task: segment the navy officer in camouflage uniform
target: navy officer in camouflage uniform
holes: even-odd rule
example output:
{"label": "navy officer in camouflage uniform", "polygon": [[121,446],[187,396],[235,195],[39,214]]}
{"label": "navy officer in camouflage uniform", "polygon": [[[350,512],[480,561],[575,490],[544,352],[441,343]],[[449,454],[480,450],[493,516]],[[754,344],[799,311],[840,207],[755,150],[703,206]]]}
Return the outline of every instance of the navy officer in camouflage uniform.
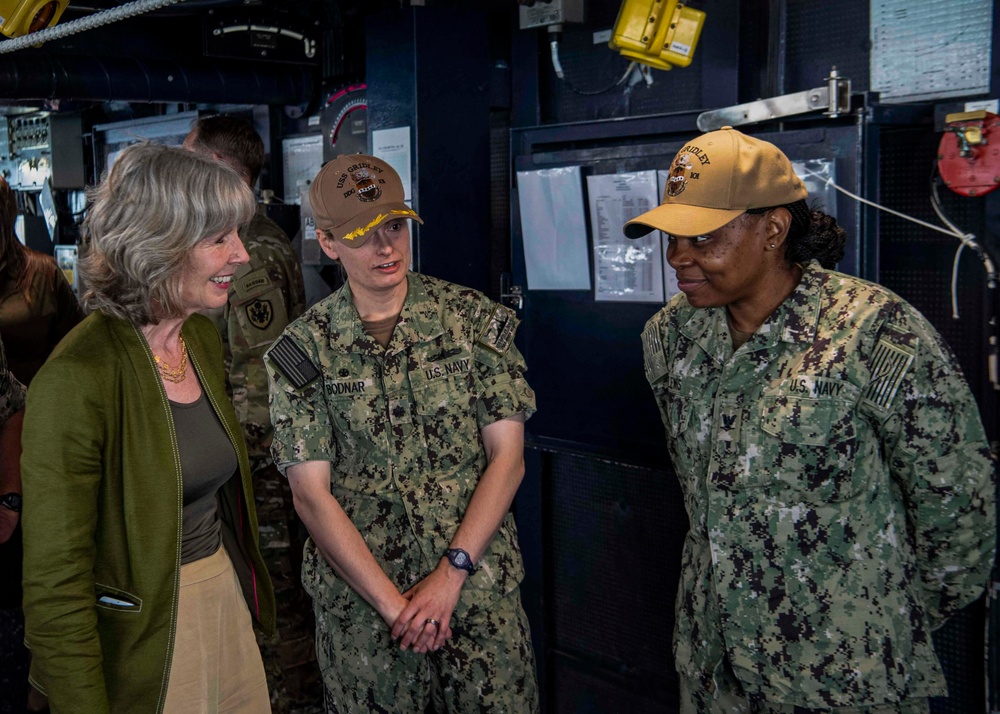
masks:
{"label": "navy officer in camouflage uniform", "polygon": [[[264,353],[290,322],[305,312],[305,288],[300,261],[283,229],[266,215],[265,206],[259,205],[253,218],[238,231],[250,261],[237,269],[225,307],[205,313],[213,319],[222,336],[228,388],[247,443],[258,519],[261,552],[276,590],[276,632],[270,639],[257,632],[274,714],[307,714],[320,710],[323,690],[317,673],[309,599],[298,580],[305,534],[293,507],[289,485],[273,465],[270,452],[272,433],[268,403],[269,380],[263,361]],[[218,115],[199,118],[185,139],[183,147],[227,163],[237,170],[251,188],[256,184],[266,158],[263,140],[250,123],[237,117]]]}
{"label": "navy officer in camouflage uniform", "polygon": [[657,228],[668,235],[667,260],[676,272],[681,292],[648,322],[642,335],[645,370],[663,418],[671,460],[681,483],[690,524],[683,551],[674,643],[684,713],[927,713],[928,697],[946,694],[945,681],[931,642],[931,631],[982,594],[993,564],[995,533],[993,463],[976,405],[953,354],[919,311],[885,288],[829,269],[843,255],[844,233],[828,216],[806,208],[807,191],[784,154],[773,145],[726,127],[691,140],[674,158],[662,205],[625,224],[626,236],[637,237]]}
{"label": "navy officer in camouflage uniform", "polygon": [[430,703],[437,712],[537,712],[538,698],[530,636],[519,593],[523,567],[510,506],[523,475],[523,423],[535,408],[534,396],[525,379],[525,363],[514,343],[515,313],[475,291],[410,271],[409,219],[421,220],[405,202],[400,178],[388,164],[372,156],[348,154],[326,164],[309,188],[320,246],[347,272],[347,283],[292,324],[265,356],[270,375],[274,462],[288,475],[297,509],[309,531],[302,578],[313,599],[317,625],[317,655],[323,672],[328,712],[398,712],[422,714]]}

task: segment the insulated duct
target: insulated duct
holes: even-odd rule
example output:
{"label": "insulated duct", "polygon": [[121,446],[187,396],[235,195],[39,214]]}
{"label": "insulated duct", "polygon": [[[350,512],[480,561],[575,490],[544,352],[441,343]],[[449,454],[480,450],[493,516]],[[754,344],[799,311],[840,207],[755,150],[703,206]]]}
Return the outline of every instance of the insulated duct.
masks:
{"label": "insulated duct", "polygon": [[284,64],[256,66],[246,62],[145,60],[122,57],[58,56],[29,52],[12,54],[0,61],[0,100],[49,100],[116,101],[162,103],[221,103],[295,105],[308,103],[316,94],[318,81],[313,67]]}

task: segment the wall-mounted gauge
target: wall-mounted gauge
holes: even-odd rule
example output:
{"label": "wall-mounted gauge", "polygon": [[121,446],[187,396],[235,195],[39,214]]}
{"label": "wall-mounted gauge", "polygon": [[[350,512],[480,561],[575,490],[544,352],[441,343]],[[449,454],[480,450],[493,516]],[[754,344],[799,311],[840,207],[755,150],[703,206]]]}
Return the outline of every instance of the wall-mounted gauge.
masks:
{"label": "wall-mounted gauge", "polygon": [[288,18],[275,18],[267,19],[255,16],[252,20],[245,16],[213,10],[205,25],[204,45],[206,56],[310,64],[317,63],[317,28],[309,28],[289,22]]}
{"label": "wall-mounted gauge", "polygon": [[359,83],[334,90],[324,104],[321,114],[321,126],[324,139],[323,161],[329,161],[342,154],[363,153],[368,152],[367,101],[366,96],[367,84]]}

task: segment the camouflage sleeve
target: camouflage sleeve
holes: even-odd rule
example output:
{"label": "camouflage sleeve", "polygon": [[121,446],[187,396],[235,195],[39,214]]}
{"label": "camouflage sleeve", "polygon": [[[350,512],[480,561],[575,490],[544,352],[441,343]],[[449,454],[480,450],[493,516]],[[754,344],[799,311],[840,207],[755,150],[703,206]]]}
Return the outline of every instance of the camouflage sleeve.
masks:
{"label": "camouflage sleeve", "polygon": [[863,407],[881,419],[882,445],[893,477],[902,489],[907,507],[907,519],[915,544],[924,592],[924,600],[932,626],[937,627],[951,615],[980,596],[989,577],[994,559],[996,530],[994,468],[977,405],[953,354],[933,327],[914,309],[898,305],[880,332],[870,361],[871,381],[862,398]]}
{"label": "camouflage sleeve", "polygon": [[312,343],[304,340],[290,328],[276,341],[263,357],[269,376],[269,406],[274,432],[271,450],[275,465],[284,474],[288,466],[308,461],[322,460],[333,461],[336,457],[336,445],[332,424],[323,386],[323,379],[318,366],[321,362],[311,353]]}
{"label": "camouflage sleeve", "polygon": [[25,388],[13,375],[8,369],[2,343],[0,343],[0,424],[4,423],[17,412],[24,408],[25,400]]}
{"label": "camouflage sleeve", "polygon": [[301,264],[290,244],[288,261],[285,265],[288,314],[289,320],[294,321],[306,311],[306,301],[304,281]]}
{"label": "camouflage sleeve", "polygon": [[474,353],[476,376],[482,388],[477,405],[477,418],[480,428],[522,412],[526,420],[536,411],[535,396],[525,377],[526,365],[523,357],[514,343],[514,336],[519,322],[513,310],[504,306],[490,302],[481,313],[479,319],[474,322]]}
{"label": "camouflage sleeve", "polygon": [[282,296],[286,310],[288,322],[291,323],[305,312],[306,308],[305,286],[299,257],[287,238],[282,234],[261,237],[255,242],[253,255],[255,264],[267,266],[281,276]]}

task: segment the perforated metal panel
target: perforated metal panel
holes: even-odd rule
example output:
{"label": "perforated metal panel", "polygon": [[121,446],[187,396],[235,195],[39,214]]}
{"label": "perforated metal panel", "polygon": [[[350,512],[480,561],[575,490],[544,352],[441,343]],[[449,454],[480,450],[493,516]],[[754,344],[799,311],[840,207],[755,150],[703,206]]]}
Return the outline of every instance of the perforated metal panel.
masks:
{"label": "perforated metal panel", "polygon": [[[986,406],[984,397],[991,389],[987,376],[986,351],[986,327],[982,320],[986,291],[983,266],[972,251],[964,251],[961,257],[958,290],[959,321],[952,318],[951,295],[951,269],[959,240],[883,212],[880,216],[879,236],[881,271],[879,282],[896,292],[923,313],[942,335],[957,357],[974,393],[980,398],[980,407]],[[934,166],[939,136],[928,126],[883,132],[880,162],[882,204],[934,225],[942,225],[933,210],[930,195],[930,182]],[[939,193],[946,216],[959,227],[986,239],[982,199],[963,198],[942,187]]]}
{"label": "perforated metal panel", "polygon": [[[691,66],[685,68],[676,68],[669,71],[653,70],[653,85],[640,82],[626,92],[626,84],[612,87],[621,77],[630,63],[604,43],[594,45],[592,27],[566,27],[560,45],[559,57],[566,81],[560,81],[554,73],[546,44],[542,60],[544,96],[543,107],[546,122],[561,123],[692,110],[700,108],[702,100],[700,53],[696,50]],[[570,86],[581,92],[592,92],[611,87],[610,91],[595,95],[575,93]]]}
{"label": "perforated metal panel", "polygon": [[[547,455],[543,481],[546,491],[545,523],[549,523],[546,564],[546,606],[549,616],[548,644],[555,653],[552,675],[557,696],[567,697],[564,704],[584,696],[585,689],[567,685],[591,667],[618,679],[619,693],[632,690],[636,702],[645,702],[646,712],[653,701],[665,706],[678,700],[671,650],[674,604],[681,548],[688,525],[677,480],[672,473],[611,462],[586,456],[554,452]],[[574,675],[567,671],[566,662],[579,661]],[[559,707],[555,711],[582,711],[587,710]],[[596,693],[607,685],[596,684]]]}
{"label": "perforated metal panel", "polygon": [[[881,271],[879,282],[903,297],[924,314],[954,351],[979,405],[991,439],[996,437],[990,426],[997,403],[986,373],[986,326],[983,321],[986,292],[983,269],[971,250],[964,253],[958,283],[959,322],[951,318],[950,289],[952,260],[958,240],[884,213],[879,230]],[[930,183],[939,137],[928,125],[882,132],[880,199],[883,205],[939,226],[930,201]],[[934,714],[967,714],[985,711],[984,634],[986,624],[983,605],[977,602],[934,633],[935,648],[945,672],[951,696],[931,702]],[[963,198],[943,188],[940,194],[946,216],[959,227],[987,241],[983,199]]]}
{"label": "perforated metal panel", "polygon": [[831,3],[806,0],[788,0],[787,6],[785,42],[787,55],[785,59],[786,75],[784,93],[802,91],[822,85],[831,68],[835,65],[840,75],[851,79],[853,92],[867,91],[869,82],[869,33],[867,11],[858,4]]}
{"label": "perforated metal panel", "polygon": [[510,124],[509,113],[504,111],[490,111],[490,196],[491,200],[490,213],[491,224],[490,243],[490,297],[498,300],[501,292],[501,274],[510,272],[510,227],[509,219],[510,211],[510,160],[509,156],[510,144],[509,132]]}
{"label": "perforated metal panel", "polygon": [[957,615],[933,634],[933,641],[945,674],[949,690],[949,698],[936,698],[931,701],[931,714],[965,714],[986,712],[983,653],[985,646],[984,633],[985,610],[982,602],[978,602]]}

